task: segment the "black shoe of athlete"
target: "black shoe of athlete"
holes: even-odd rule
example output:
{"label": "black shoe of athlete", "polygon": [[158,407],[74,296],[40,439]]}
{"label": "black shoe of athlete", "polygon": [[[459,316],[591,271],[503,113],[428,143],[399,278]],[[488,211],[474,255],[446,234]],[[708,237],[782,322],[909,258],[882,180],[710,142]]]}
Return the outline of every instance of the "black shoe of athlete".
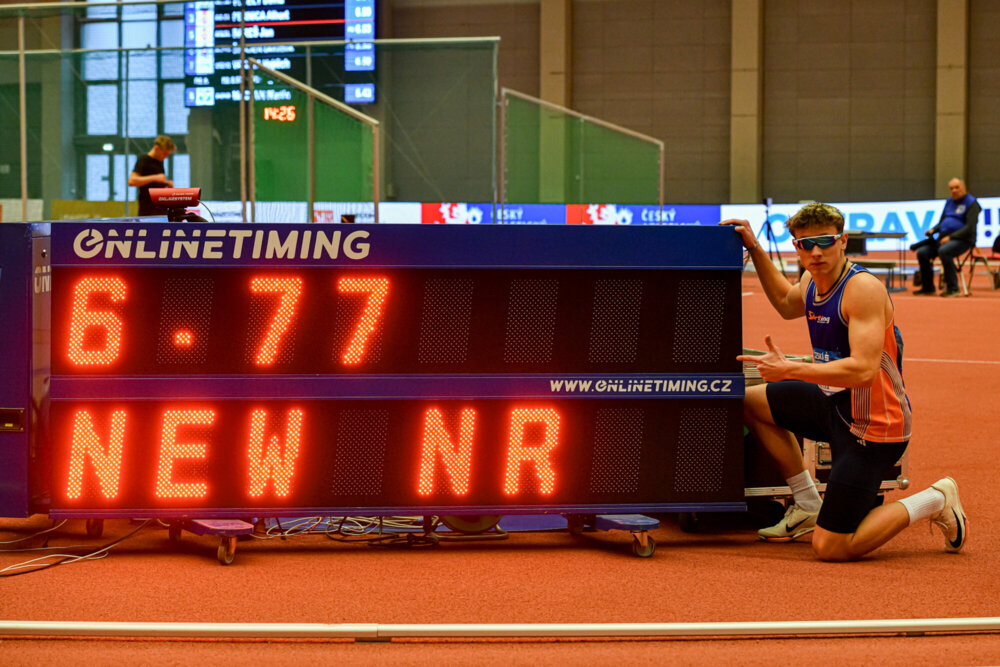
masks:
{"label": "black shoe of athlete", "polygon": [[924,289],[918,289],[911,292],[915,295],[933,295],[937,292],[933,289],[928,290]]}

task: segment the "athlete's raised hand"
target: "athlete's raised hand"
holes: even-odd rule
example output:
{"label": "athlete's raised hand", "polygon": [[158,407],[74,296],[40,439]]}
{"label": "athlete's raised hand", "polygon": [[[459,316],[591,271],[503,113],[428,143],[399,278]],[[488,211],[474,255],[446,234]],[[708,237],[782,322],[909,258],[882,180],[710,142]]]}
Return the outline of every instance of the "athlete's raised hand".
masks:
{"label": "athlete's raised hand", "polygon": [[755,236],[749,221],[740,219],[728,219],[717,223],[720,225],[729,226],[733,226],[735,231],[741,235],[742,241],[745,248],[752,250],[757,244]]}
{"label": "athlete's raised hand", "polygon": [[737,360],[756,364],[762,378],[768,382],[775,382],[788,378],[787,374],[791,363],[774,343],[771,336],[767,335],[765,340],[768,350],[764,355],[738,355]]}

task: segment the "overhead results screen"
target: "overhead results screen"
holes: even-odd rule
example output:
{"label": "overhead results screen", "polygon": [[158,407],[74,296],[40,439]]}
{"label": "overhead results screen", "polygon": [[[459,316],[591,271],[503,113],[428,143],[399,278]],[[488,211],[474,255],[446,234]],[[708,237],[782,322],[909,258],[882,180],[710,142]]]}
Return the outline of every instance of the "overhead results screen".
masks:
{"label": "overhead results screen", "polygon": [[[246,53],[270,69],[285,73],[308,84],[303,48],[293,42],[342,40],[348,42],[343,47],[342,63],[325,62],[339,71],[343,90],[341,99],[350,102],[374,102],[374,84],[369,76],[355,74],[375,71],[375,0],[203,0],[196,2],[185,2],[185,105],[191,107],[240,101],[240,39],[244,40]],[[283,102],[291,97],[286,89],[263,86],[253,92],[260,101]]]}
{"label": "overhead results screen", "polygon": [[295,509],[494,509],[651,508],[688,503],[736,502],[742,499],[740,320],[739,247],[730,230],[703,228],[597,229],[593,228],[262,225],[65,225],[53,229],[52,358],[52,507],[57,510],[237,511],[241,508]]}

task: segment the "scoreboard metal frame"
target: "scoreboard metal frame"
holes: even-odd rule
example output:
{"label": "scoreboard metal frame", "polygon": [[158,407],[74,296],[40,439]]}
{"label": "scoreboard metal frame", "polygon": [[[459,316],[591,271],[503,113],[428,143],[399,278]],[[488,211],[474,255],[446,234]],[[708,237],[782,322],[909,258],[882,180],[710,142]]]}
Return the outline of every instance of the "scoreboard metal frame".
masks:
{"label": "scoreboard metal frame", "polygon": [[322,515],[584,513],[744,510],[742,411],[740,246],[731,230],[706,226],[593,227],[561,226],[164,224],[83,221],[0,227],[0,340],[4,348],[0,403],[4,416],[24,410],[23,428],[0,426],[0,516],[46,511],[53,517],[145,516],[207,518]]}

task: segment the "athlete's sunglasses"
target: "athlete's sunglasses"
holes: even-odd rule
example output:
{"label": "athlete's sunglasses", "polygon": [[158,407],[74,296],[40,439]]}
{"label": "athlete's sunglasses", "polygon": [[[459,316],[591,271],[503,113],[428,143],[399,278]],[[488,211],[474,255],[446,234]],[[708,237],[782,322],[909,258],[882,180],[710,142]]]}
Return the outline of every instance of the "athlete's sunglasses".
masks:
{"label": "athlete's sunglasses", "polygon": [[812,250],[815,245],[825,249],[831,247],[843,236],[845,232],[834,235],[823,235],[811,237],[805,237],[791,240],[793,244],[796,248],[808,251]]}

